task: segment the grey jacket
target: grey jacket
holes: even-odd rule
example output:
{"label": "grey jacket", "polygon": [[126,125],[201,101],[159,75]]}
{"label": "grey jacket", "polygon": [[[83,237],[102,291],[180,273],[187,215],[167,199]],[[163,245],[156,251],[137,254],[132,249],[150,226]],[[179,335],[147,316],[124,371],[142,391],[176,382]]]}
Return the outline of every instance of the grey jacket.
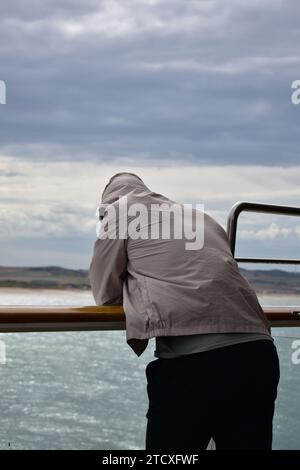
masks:
{"label": "grey jacket", "polygon": [[[127,343],[139,357],[146,348],[150,337],[172,335],[188,335],[202,333],[257,333],[270,334],[270,325],[260,305],[255,292],[246,279],[240,272],[237,263],[232,256],[226,232],[213,218],[204,212],[204,246],[196,250],[186,250],[186,239],[171,238],[167,239],[159,238],[135,239],[130,236],[113,239],[102,236],[95,241],[93,255],[89,270],[89,277],[94,298],[97,305],[123,304],[126,320]],[[143,182],[135,176],[123,173],[115,177],[105,189],[102,198],[102,203],[119,208],[120,197],[127,195],[128,206],[137,202],[145,204],[149,209],[152,204],[175,203],[169,199],[148,189]],[[104,220],[108,218],[106,210]]]}

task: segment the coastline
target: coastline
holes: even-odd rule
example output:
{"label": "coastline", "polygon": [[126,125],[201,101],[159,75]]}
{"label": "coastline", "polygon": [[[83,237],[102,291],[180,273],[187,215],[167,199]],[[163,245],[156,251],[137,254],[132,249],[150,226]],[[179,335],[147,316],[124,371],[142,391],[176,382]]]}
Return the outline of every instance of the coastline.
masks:
{"label": "coastline", "polygon": [[[51,287],[47,286],[35,287],[30,286],[26,287],[12,286],[7,287],[3,286],[0,286],[0,293],[20,293],[24,294],[30,292],[50,294],[52,293],[56,294],[61,293],[77,293],[81,294],[86,293],[92,295],[91,288],[71,287]],[[279,299],[283,297],[288,297],[298,299],[300,304],[300,292],[298,293],[289,291],[285,291],[271,290],[269,291],[263,290],[261,291],[256,291],[257,296],[265,297],[272,297],[275,299]]]}
{"label": "coastline", "polygon": [[23,294],[34,291],[37,293],[45,294],[49,294],[68,293],[77,293],[81,294],[85,293],[89,293],[92,295],[91,289],[75,288],[76,287],[60,288],[38,287],[39,288],[29,286],[27,287],[8,287],[0,286],[0,294],[3,293],[10,293]]}

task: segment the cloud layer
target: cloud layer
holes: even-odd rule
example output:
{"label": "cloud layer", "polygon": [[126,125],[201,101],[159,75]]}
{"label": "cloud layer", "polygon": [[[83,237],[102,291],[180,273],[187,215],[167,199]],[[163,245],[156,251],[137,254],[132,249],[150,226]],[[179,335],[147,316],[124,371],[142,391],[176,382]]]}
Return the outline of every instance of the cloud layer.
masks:
{"label": "cloud layer", "polygon": [[299,163],[298,145],[300,109],[290,103],[291,83],[298,78],[300,61],[299,51],[298,0],[248,0],[241,2],[237,0],[191,0],[187,2],[180,0],[87,0],[29,0],[25,2],[14,0],[2,6],[0,22],[0,48],[1,78],[7,82],[7,106],[0,109],[1,129],[0,153],[35,159],[93,159],[97,161],[126,160],[142,162],[146,165],[158,164],[163,160],[178,164],[238,164],[293,165]]}
{"label": "cloud layer", "polygon": [[[138,172],[153,189],[181,202],[204,203],[206,210],[225,226],[229,209],[238,200],[244,200],[299,205],[300,195],[299,184],[300,176],[299,143],[300,107],[291,103],[291,83],[299,77],[300,56],[299,51],[298,0],[142,0],[12,0],[1,6],[0,29],[0,78],[7,84],[7,104],[0,107],[0,264],[60,264],[72,267],[87,267],[95,234],[94,212],[102,189],[111,175],[122,170]],[[296,255],[299,244],[299,223],[275,218],[251,216],[240,220],[239,245],[243,255]]]}
{"label": "cloud layer", "polygon": [[[1,264],[61,264],[74,267],[87,267],[94,239],[96,223],[95,211],[104,187],[111,176],[120,171],[128,171],[136,173],[142,177],[148,187],[182,203],[203,203],[206,211],[225,227],[228,213],[232,205],[239,200],[245,200],[293,205],[295,201],[300,199],[300,166],[290,168],[255,166],[212,166],[152,167],[137,165],[126,166],[104,163],[78,161],[74,162],[58,161],[23,161],[16,157],[0,157],[0,254]],[[256,255],[277,257],[284,256],[296,257],[299,250],[300,230],[300,221],[296,218],[265,216],[254,214],[240,216],[238,243],[243,255],[248,256]]]}

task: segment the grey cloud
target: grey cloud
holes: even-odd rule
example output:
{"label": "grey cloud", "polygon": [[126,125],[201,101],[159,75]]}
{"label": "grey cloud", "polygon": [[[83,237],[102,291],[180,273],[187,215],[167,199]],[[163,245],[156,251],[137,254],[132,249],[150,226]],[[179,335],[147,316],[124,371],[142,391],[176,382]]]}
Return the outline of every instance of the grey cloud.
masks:
{"label": "grey cloud", "polygon": [[22,174],[22,173],[18,171],[19,172],[15,171],[6,171],[1,170],[0,177],[1,178],[11,178],[17,176],[21,176]]}
{"label": "grey cloud", "polygon": [[[292,105],[290,99],[290,83],[298,77],[300,58],[298,51],[299,35],[296,0],[287,0],[284,10],[280,1],[184,2],[177,0],[151,2],[125,1],[95,2],[31,0],[25,3],[13,1],[4,7],[0,22],[0,44],[1,78],[7,81],[7,105],[1,112],[1,137],[0,152],[30,158],[120,160],[128,158],[151,165],[163,158],[171,162],[225,163],[283,165],[299,163],[298,151],[300,108]],[[105,19],[108,28],[99,27]],[[85,24],[85,29],[77,29]]]}

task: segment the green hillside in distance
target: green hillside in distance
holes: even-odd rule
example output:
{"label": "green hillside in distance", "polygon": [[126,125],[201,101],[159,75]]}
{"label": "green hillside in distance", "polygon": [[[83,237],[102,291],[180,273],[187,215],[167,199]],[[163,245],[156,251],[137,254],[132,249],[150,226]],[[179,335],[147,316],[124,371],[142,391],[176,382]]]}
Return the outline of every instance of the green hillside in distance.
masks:
{"label": "green hillside in distance", "polygon": [[8,267],[0,266],[0,287],[46,288],[61,289],[90,289],[90,285],[87,270],[76,270],[64,268],[57,266],[33,267]]}
{"label": "green hillside in distance", "polygon": [[[36,289],[40,288],[61,289],[90,289],[90,285],[88,277],[88,271],[81,269],[77,270],[64,268],[57,266],[33,267],[12,267],[0,266],[0,287],[13,287],[32,288]],[[284,271],[279,269],[269,270],[248,270],[240,268],[242,275],[248,279],[250,283],[257,293],[270,294],[300,294],[300,273]]]}

